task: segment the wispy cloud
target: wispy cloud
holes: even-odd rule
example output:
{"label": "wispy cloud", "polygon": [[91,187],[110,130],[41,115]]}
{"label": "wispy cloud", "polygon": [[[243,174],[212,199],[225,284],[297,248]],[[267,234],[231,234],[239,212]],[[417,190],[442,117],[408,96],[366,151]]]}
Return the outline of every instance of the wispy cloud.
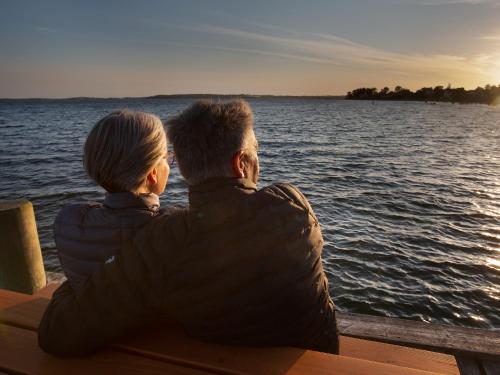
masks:
{"label": "wispy cloud", "polygon": [[500,35],[485,35],[487,36],[483,36],[479,39],[483,40],[492,41],[500,41]]}
{"label": "wispy cloud", "polygon": [[35,29],[35,31],[42,33],[54,33],[58,31],[52,28],[46,27],[36,26]]}
{"label": "wispy cloud", "polygon": [[317,33],[300,33],[300,37],[294,30],[293,35],[284,36],[286,29],[279,29],[281,35],[272,34],[272,26],[260,31],[252,31],[209,25],[194,26],[194,30],[201,32],[224,36],[225,40],[233,41],[236,45],[252,43],[252,50],[264,54],[335,65],[353,65],[386,69],[395,72],[405,72],[409,74],[420,75],[441,73],[446,75],[475,74],[483,74],[489,71],[497,56],[484,55],[472,56],[459,56],[442,54],[438,55],[408,54],[393,52],[359,43],[334,35]]}

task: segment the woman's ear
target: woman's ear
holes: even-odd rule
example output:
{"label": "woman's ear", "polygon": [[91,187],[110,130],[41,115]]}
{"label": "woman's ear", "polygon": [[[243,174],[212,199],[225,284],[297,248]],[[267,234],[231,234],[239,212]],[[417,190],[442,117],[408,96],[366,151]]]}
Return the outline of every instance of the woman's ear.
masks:
{"label": "woman's ear", "polygon": [[239,151],[233,155],[232,162],[232,168],[233,176],[239,178],[244,178],[246,177],[245,172],[245,167],[246,163],[244,160],[244,155],[243,151]]}
{"label": "woman's ear", "polygon": [[148,174],[146,178],[146,185],[148,188],[157,184],[158,180],[158,172],[156,167],[154,167]]}

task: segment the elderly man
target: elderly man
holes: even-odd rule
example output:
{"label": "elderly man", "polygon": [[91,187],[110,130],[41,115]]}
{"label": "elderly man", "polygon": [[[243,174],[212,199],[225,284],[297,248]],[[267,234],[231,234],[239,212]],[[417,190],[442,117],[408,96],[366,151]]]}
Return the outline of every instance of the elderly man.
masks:
{"label": "elderly man", "polygon": [[180,170],[189,187],[189,208],[154,220],[137,235],[131,245],[123,249],[113,262],[104,265],[88,279],[81,289],[74,292],[66,282],[55,292],[39,327],[39,344],[45,351],[62,356],[86,355],[120,337],[137,330],[155,318],[166,316],[177,320],[191,336],[222,344],[268,346],[291,346],[333,353],[338,353],[338,339],[334,306],[330,298],[321,259],[323,242],[318,222],[307,200],[297,188],[287,184],[275,184],[257,191],[256,184],[259,174],[258,148],[253,129],[253,117],[249,105],[243,101],[216,103],[202,101],[196,103],[168,123],[168,136],[173,145]]}

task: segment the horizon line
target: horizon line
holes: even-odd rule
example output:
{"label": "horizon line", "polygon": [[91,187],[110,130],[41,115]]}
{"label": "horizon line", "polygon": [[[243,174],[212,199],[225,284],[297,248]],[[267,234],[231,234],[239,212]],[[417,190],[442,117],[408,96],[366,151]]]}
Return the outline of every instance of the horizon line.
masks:
{"label": "horizon line", "polygon": [[0,100],[71,100],[94,99],[108,100],[117,99],[154,99],[182,97],[188,98],[191,97],[223,97],[238,98],[236,97],[251,98],[273,97],[280,98],[323,98],[340,99],[345,98],[346,94],[336,95],[331,94],[321,95],[292,95],[270,94],[223,94],[201,93],[196,93],[192,94],[160,94],[144,96],[115,96],[117,97],[109,96],[83,96],[61,97],[17,97],[13,98],[5,97],[1,97]]}

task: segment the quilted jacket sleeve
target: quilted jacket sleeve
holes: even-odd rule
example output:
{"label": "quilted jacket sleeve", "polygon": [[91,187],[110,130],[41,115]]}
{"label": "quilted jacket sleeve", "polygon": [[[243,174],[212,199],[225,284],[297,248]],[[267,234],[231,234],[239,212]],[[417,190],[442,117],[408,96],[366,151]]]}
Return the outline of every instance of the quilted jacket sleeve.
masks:
{"label": "quilted jacket sleeve", "polygon": [[89,278],[81,288],[74,290],[68,282],[63,283],[54,293],[41,321],[38,332],[39,346],[47,352],[59,356],[83,356],[91,353],[120,337],[137,329],[150,322],[157,314],[164,283],[158,281],[164,274],[167,248],[174,246],[169,239],[169,227],[165,219],[159,218],[141,230],[130,245],[123,249],[112,262],[105,264]]}

